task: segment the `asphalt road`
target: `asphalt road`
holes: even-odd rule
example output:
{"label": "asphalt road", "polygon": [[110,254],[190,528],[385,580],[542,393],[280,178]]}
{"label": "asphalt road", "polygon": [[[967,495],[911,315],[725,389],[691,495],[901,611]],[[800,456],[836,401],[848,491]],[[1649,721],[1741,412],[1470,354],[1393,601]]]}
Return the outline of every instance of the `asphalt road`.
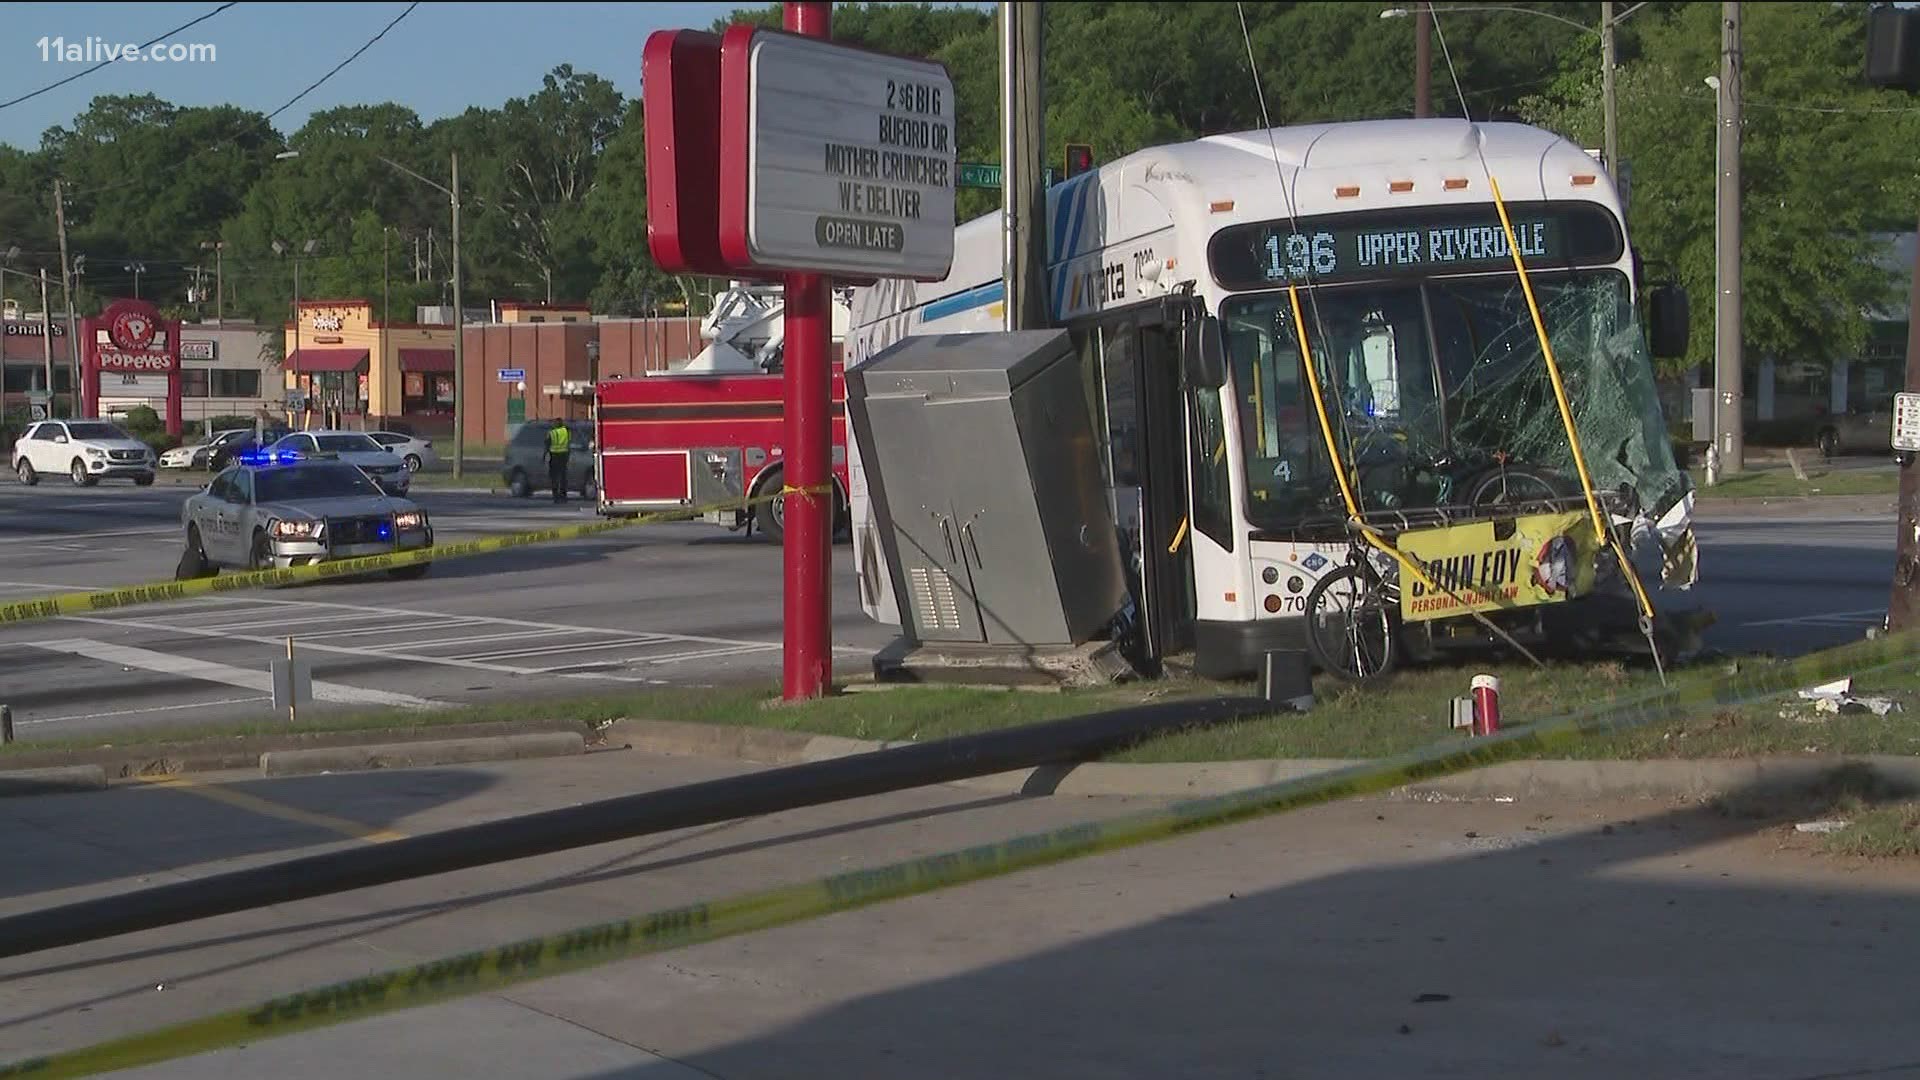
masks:
{"label": "asphalt road", "polygon": [[[774,545],[699,523],[636,528],[595,539],[444,563],[419,582],[340,582],[217,597],[0,629],[0,703],[11,704],[21,739],[98,735],[119,727],[260,718],[269,700],[268,666],[290,634],[313,664],[317,711],[540,698],[632,686],[778,680],[780,665],[780,551]],[[1706,643],[1729,651],[1795,653],[1857,639],[1884,615],[1892,545],[1892,519],[1877,515],[1759,516],[1707,506],[1700,527],[1703,578],[1688,602],[1716,612]],[[170,579],[180,548],[178,513],[187,489],[110,484],[88,489],[0,482],[0,598]],[[594,520],[590,506],[423,489],[418,495],[444,538]],[[861,671],[893,634],[860,616],[848,547],[837,548],[834,631],[839,671]]]}
{"label": "asphalt road", "polygon": [[[848,1077],[1232,1078],[1735,1077],[1763,1080],[1920,1076],[1912,999],[1920,873],[1910,860],[1836,860],[1789,827],[1693,806],[1522,800],[1503,804],[1357,800],[1271,817],[498,990],[456,1001],[130,1071],[127,1080],[537,1077],[558,1080],[841,1080]],[[653,911],[979,845],[1145,809],[1140,799],[1002,797],[931,787],[641,838],[254,910],[0,961],[0,1064],[155,1028],[372,973]],[[412,835],[744,771],[741,765],[615,752],[570,759],[268,780],[200,775],[192,785],[122,785],[106,792],[0,800],[0,832],[10,843],[0,916],[192,878],[397,833]]]}
{"label": "asphalt road", "polygon": [[[207,598],[0,629],[0,701],[12,705],[21,739],[94,734],[129,724],[183,724],[259,716],[269,699],[268,666],[290,634],[313,665],[316,710],[332,710],[568,695],[646,684],[701,684],[779,679],[781,627],[780,548],[695,522],[633,528],[591,539],[438,564],[423,581],[335,582]],[[0,598],[171,579],[181,548],[178,511],[189,490],[108,485],[87,489],[0,483]],[[443,539],[596,520],[589,505],[424,490],[416,494]],[[836,548],[835,638],[840,666],[860,669],[892,635],[860,616],[848,547]]]}

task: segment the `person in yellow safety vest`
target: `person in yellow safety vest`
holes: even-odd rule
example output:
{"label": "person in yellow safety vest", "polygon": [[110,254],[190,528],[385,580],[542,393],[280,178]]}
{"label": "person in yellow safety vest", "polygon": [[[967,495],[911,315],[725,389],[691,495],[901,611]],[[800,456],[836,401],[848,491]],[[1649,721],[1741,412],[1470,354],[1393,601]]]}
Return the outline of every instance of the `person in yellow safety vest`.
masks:
{"label": "person in yellow safety vest", "polygon": [[547,451],[549,478],[554,503],[563,503],[567,501],[567,475],[571,441],[570,431],[564,422],[556,422],[548,432]]}

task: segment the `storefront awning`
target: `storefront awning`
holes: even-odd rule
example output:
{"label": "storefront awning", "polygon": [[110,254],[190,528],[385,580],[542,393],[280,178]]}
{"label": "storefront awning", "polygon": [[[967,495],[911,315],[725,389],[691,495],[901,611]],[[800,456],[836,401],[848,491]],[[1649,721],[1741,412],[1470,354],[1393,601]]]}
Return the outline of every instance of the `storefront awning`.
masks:
{"label": "storefront awning", "polygon": [[454,355],[451,350],[402,348],[398,350],[400,370],[410,372],[452,373],[454,369]]}
{"label": "storefront awning", "polygon": [[298,349],[288,357],[287,369],[296,373],[341,372],[351,371],[368,364],[370,350],[345,348],[327,349]]}

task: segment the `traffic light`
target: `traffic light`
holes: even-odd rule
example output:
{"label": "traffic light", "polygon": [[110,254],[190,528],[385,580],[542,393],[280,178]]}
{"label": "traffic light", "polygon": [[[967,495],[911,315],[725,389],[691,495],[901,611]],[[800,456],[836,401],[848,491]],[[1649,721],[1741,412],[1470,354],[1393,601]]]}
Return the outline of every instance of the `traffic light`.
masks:
{"label": "traffic light", "polygon": [[1094,166],[1093,148],[1089,144],[1069,143],[1065,145],[1065,177],[1070,179],[1082,173],[1092,170]]}

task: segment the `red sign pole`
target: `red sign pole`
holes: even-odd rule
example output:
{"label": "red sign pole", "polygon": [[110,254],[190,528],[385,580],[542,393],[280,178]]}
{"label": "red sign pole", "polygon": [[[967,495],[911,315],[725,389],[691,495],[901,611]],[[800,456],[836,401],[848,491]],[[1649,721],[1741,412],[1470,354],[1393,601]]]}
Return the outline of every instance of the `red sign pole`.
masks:
{"label": "red sign pole", "polygon": [[[811,273],[786,274],[784,303],[785,431],[783,698],[790,701],[822,697],[831,681],[830,587],[834,498],[831,479],[831,397],[830,342],[832,321],[828,277]],[[831,2],[786,2],[783,17],[785,30],[809,37],[830,38]]]}

